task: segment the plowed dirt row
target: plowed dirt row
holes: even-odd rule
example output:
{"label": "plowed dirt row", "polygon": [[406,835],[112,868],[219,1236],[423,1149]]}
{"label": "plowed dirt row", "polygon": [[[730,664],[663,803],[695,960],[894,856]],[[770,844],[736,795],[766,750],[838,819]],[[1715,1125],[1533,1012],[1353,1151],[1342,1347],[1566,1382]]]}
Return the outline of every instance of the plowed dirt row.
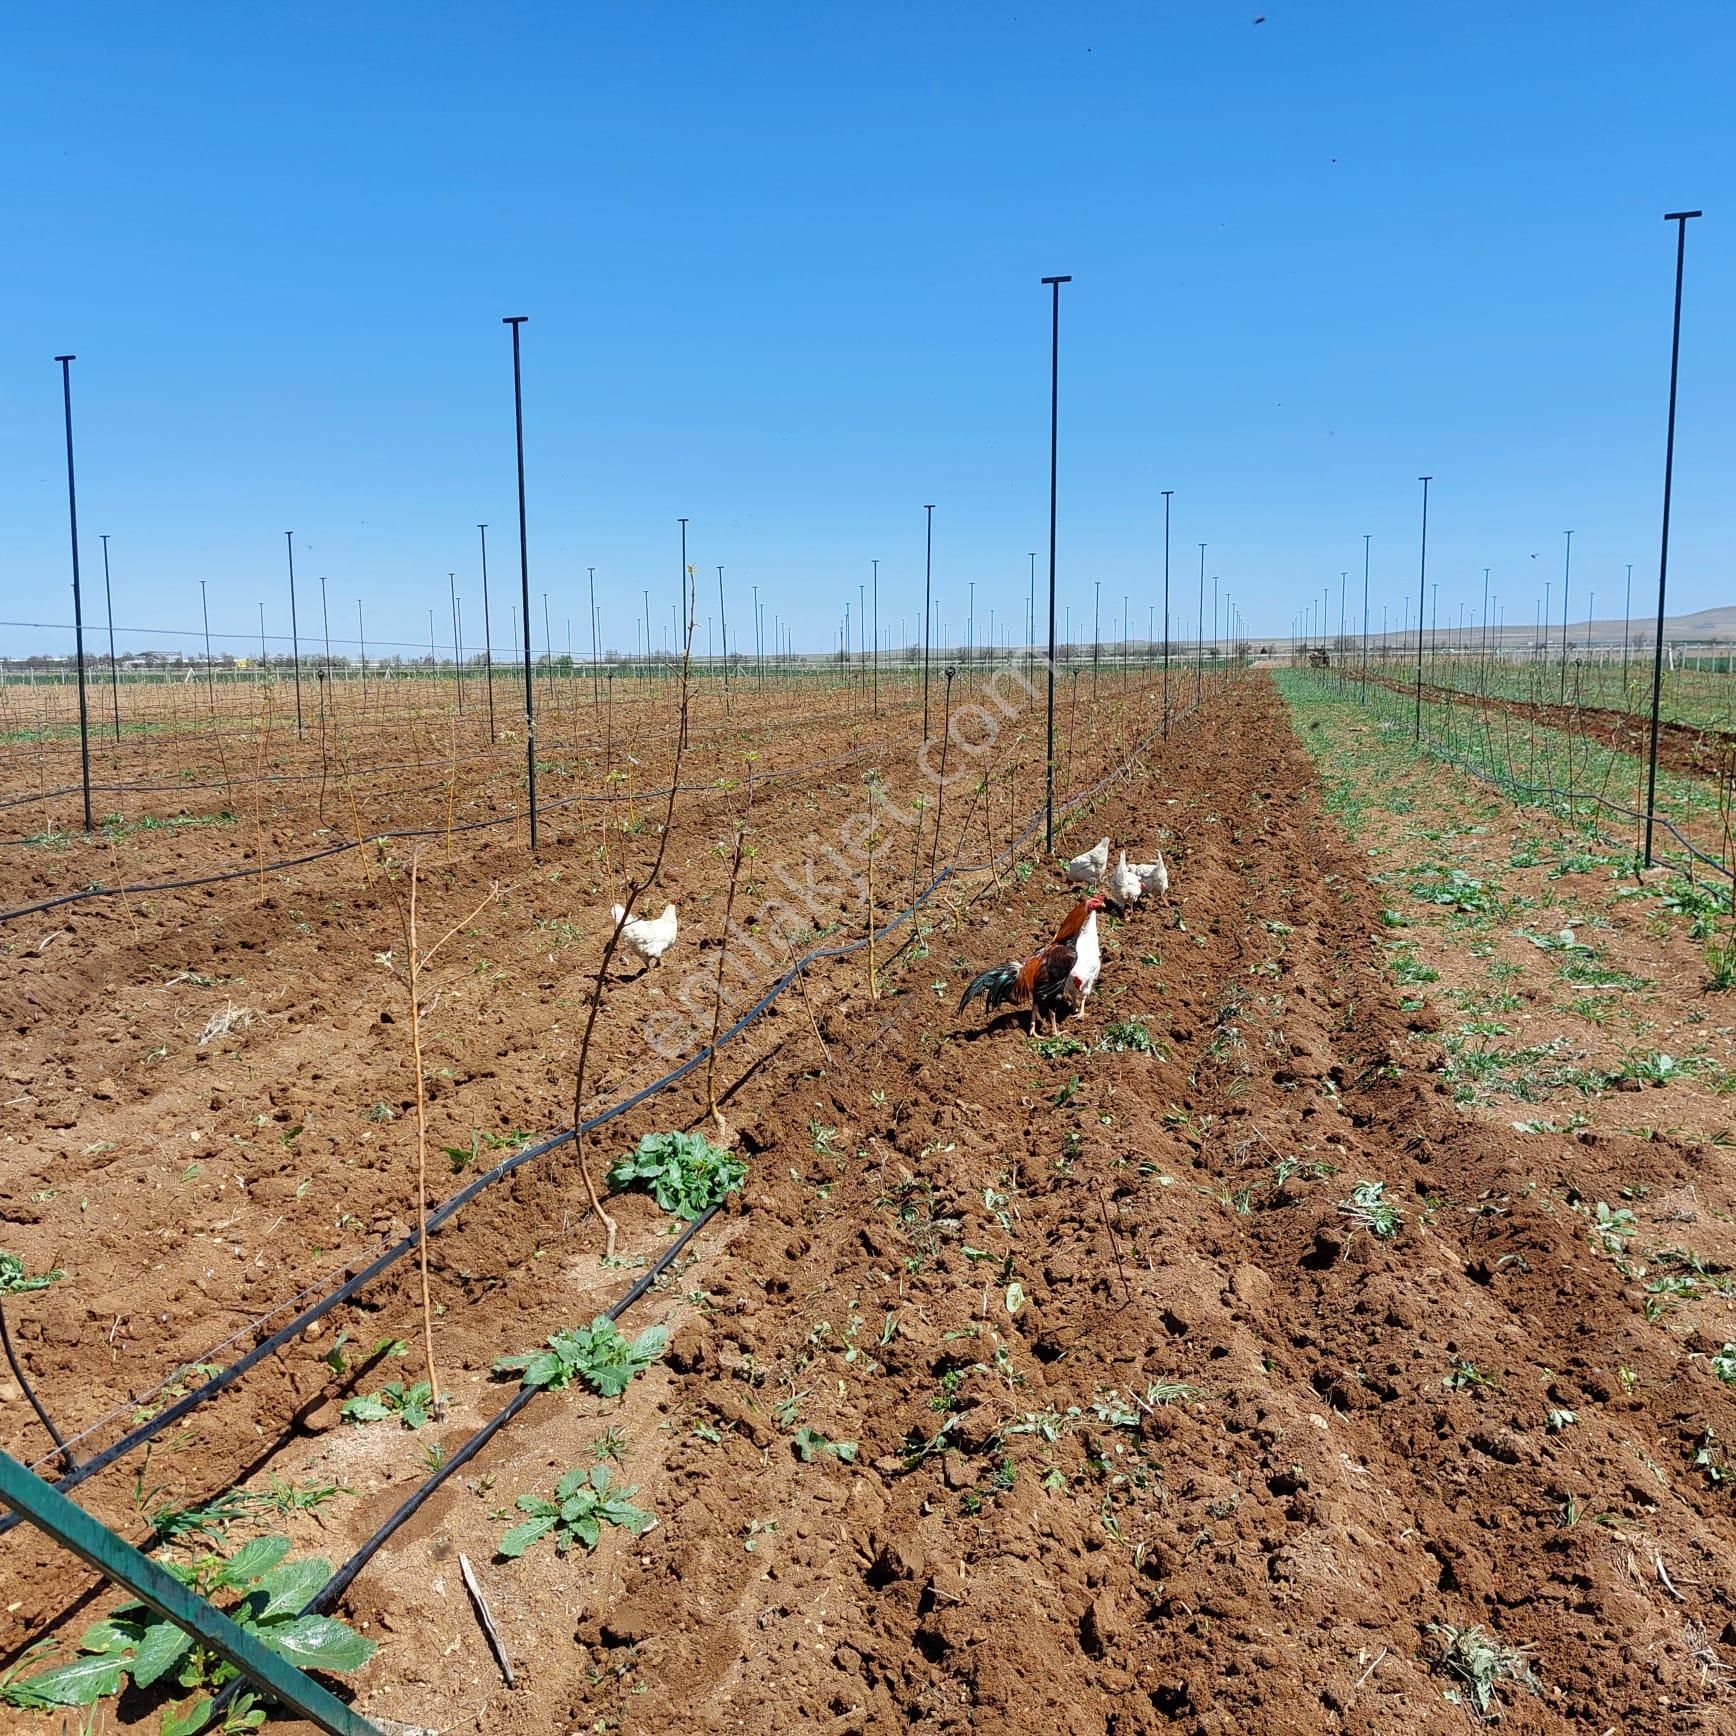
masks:
{"label": "plowed dirt row", "polygon": [[[27,764],[20,748],[0,768],[0,870],[5,908],[68,890],[256,867],[354,837],[400,828],[463,828],[497,820],[496,835],[510,843],[524,826],[526,772],[521,726],[502,715],[499,742],[491,746],[484,717],[437,709],[409,715],[356,710],[297,736],[293,721],[273,712],[263,723],[238,712],[225,747],[194,727],[163,737],[93,742],[95,836],[82,836],[77,753],[39,745]],[[863,742],[902,741],[917,733],[921,686],[888,680],[876,715],[856,690],[736,695],[727,712],[720,695],[699,692],[694,699],[682,780],[691,792],[741,774],[743,752],[758,753],[757,772],[781,774],[843,758]],[[589,705],[543,715],[538,723],[539,806],[546,824],[585,823],[607,807],[632,816],[657,803],[674,765],[674,708],[626,696],[598,718]]]}
{"label": "plowed dirt row", "polygon": [[[673,1326],[671,1354],[619,1403],[547,1398],[391,1543],[350,1592],[348,1612],[386,1644],[355,1686],[369,1714],[425,1728],[543,1733],[580,1730],[1463,1731],[1466,1687],[1439,1669],[1443,1630],[1481,1626],[1526,1654],[1537,1687],[1502,1686],[1506,1729],[1661,1731],[1729,1728],[1721,1658],[1736,1595],[1730,1494],[1691,1455],[1736,1435],[1736,1398],[1680,1340],[1644,1320],[1570,1197],[1619,1197],[1600,1150],[1554,1134],[1518,1137],[1454,1109],[1425,1029],[1384,976],[1365,861],[1332,822],[1270,684],[1233,686],[1070,834],[1172,852],[1174,909],[1143,906],[1109,936],[1102,987],[1072,1031],[1089,1044],[1142,1026],[1159,1049],[1039,1054],[1017,1022],[952,1017],[961,982],[1052,926],[1067,902],[1045,868],[937,924],[902,996],[874,1003],[842,976],[755,1055],[724,1106],[753,1162],[746,1195],[636,1317]],[[443,1342],[458,1374],[448,1447],[505,1398],[483,1382],[487,1359],[589,1315],[628,1275],[600,1270],[570,1161],[488,1195],[439,1255]],[[546,1489],[610,1423],[657,1528],[637,1542],[611,1533],[597,1552],[484,1569],[524,1689],[502,1687],[466,1604],[454,1556],[486,1562],[518,1494]],[[418,1475],[421,1437],[379,1426],[260,1441],[276,1472],[345,1480],[361,1497],[318,1516],[334,1555],[368,1532]],[[1646,1151],[1654,1186],[1698,1186],[1709,1210],[1730,1209],[1721,1150]],[[1358,1182],[1379,1182],[1403,1221],[1383,1239],[1339,1209]],[[42,1617],[50,1564],[18,1535],[3,1544]],[[412,1328],[408,1281],[376,1296],[368,1333]],[[280,1378],[322,1395],[317,1343]],[[798,1428],[856,1449],[803,1460]],[[629,1219],[629,1247],[653,1237],[650,1211]]]}
{"label": "plowed dirt row", "polygon": [[[13,1310],[14,1333],[34,1380],[69,1433],[118,1413],[90,1448],[205,1376],[194,1367],[158,1394],[159,1377],[237,1335],[218,1363],[246,1348],[262,1310],[361,1262],[403,1231],[414,1188],[404,1161],[412,1122],[395,915],[379,873],[357,862],[272,876],[263,905],[251,880],[23,919],[8,931],[5,1011],[14,1036],[1,1175],[12,1247],[33,1271],[66,1268],[60,1287]],[[545,827],[543,860],[529,866],[518,843],[469,840],[449,864],[436,844],[424,859],[424,914],[458,915],[498,876],[505,895],[459,939],[424,1023],[438,1197],[457,1187],[440,1146],[481,1150],[476,1167],[570,1117],[570,1081],[583,991],[603,933],[619,855],[641,870],[657,848],[655,823],[604,835],[600,817],[585,831],[564,820]],[[576,1274],[589,1312],[605,1305],[657,1248],[662,1221],[630,1200],[623,1211],[628,1274],[577,1257],[580,1189],[568,1159],[554,1158],[469,1207],[439,1248],[454,1363],[468,1363],[483,1411],[496,1402],[481,1380],[503,1337],[571,1321]],[[878,766],[901,802],[915,789],[906,727],[890,720],[877,732],[846,716],[829,742],[810,726],[810,743],[856,756],[829,779],[767,784],[758,791],[731,961],[736,1004],[745,1006],[802,946],[833,925],[859,930],[861,889],[805,864],[862,805],[861,765]],[[294,1357],[265,1364],[230,1395],[163,1438],[142,1478],[129,1486],[136,1463],[87,1485],[79,1498],[136,1536],[142,1516],[164,1499],[200,1499],[265,1466],[297,1427],[327,1428],[344,1393],[321,1360],[340,1326],[355,1337],[403,1307],[407,1290],[385,1282]],[[931,807],[884,869],[876,900],[881,920],[937,862],[992,856],[1041,791],[1041,737],[1009,727],[941,814]],[[721,911],[720,854],[739,789],[682,799],[661,890],[682,902],[687,959],[708,973]],[[591,1105],[598,1108],[655,1077],[668,1063],[643,1044],[644,1018],[672,1005],[681,978],[668,970],[637,978],[623,965],[593,1064]],[[6,1643],[15,1646],[65,1594],[65,1565],[22,1532],[5,1544],[12,1598]],[[1083,724],[1066,764],[1082,781],[1115,764],[1152,721],[1149,692],[1135,692],[1124,711],[1107,704]],[[773,1059],[803,1004],[793,995],[730,1051],[723,1086]],[[0,1420],[10,1449],[35,1460],[47,1446],[14,1385],[0,1386]],[[920,945],[879,955],[888,1009],[927,984]],[[547,1288],[536,1309],[516,1294],[506,1323],[489,1306],[531,1273]],[[691,1112],[691,1093],[639,1116],[625,1136]],[[943,893],[936,916],[993,882],[984,875]],[[200,1041],[211,1016],[240,1009],[232,1028]],[[408,1436],[398,1477],[420,1469]],[[861,980],[866,959],[838,967]]]}
{"label": "plowed dirt row", "polygon": [[[1589,738],[1620,752],[1644,760],[1649,750],[1649,710],[1645,713],[1479,694],[1469,689],[1425,682],[1422,691],[1426,701],[1525,719]],[[1712,726],[1701,727],[1659,720],[1659,764],[1669,770],[1726,781],[1730,778],[1736,736]],[[1397,679],[1381,683],[1397,693],[1414,696],[1415,686]],[[1643,694],[1636,695],[1636,706],[1649,707],[1649,682]]]}
{"label": "plowed dirt row", "polygon": [[[14,1247],[35,1269],[76,1268],[54,1305],[22,1311],[15,1335],[32,1350],[62,1426],[80,1432],[295,1293],[406,1233],[406,1156],[413,1118],[399,915],[378,863],[357,857],[269,875],[264,900],[252,878],[139,899],[110,899],[22,919],[6,929],[0,1015],[11,1041],[0,1121],[0,1175]],[[656,853],[659,807],[626,832],[600,815],[546,822],[542,860],[528,860],[520,840],[485,832],[461,843],[449,861],[437,839],[424,842],[424,910],[429,921],[457,920],[498,880],[502,895],[468,926],[429,1004],[424,1040],[438,1198],[456,1188],[443,1148],[477,1153],[472,1169],[571,1119],[571,1077],[589,977],[609,926],[621,858],[641,873]],[[728,987],[740,1009],[823,931],[861,932],[861,888],[840,883],[820,852],[863,805],[863,768],[882,768],[882,788],[906,803],[916,786],[906,739],[841,720],[833,737],[810,740],[849,759],[818,777],[764,784],[753,815],[754,851],[740,889]],[[646,1020],[676,1013],[686,969],[712,970],[737,788],[683,798],[659,894],[680,903],[685,924],[679,968],[639,974],[623,959],[591,1073],[593,1111],[648,1083],[670,1064],[645,1044]],[[943,811],[927,810],[885,870],[876,901],[882,919],[946,861],[987,859],[1003,848],[1041,794],[1041,736],[1019,726],[982,762],[981,790],[957,789]],[[1148,690],[1084,727],[1069,766],[1082,783],[1118,762],[1151,721]],[[798,1007],[780,1006],[736,1050],[735,1069],[773,1047]],[[920,960],[887,951],[879,962],[900,977]],[[36,1427],[21,1405],[0,1412],[27,1435]],[[279,1395],[266,1395],[260,1421],[285,1415]],[[936,908],[981,889],[972,881]]]}
{"label": "plowed dirt row", "polygon": [[[1087,827],[1141,838],[1163,817],[1187,841],[1176,867],[1184,931],[1137,912],[1086,1025],[1143,1015],[1172,1052],[1039,1060],[1014,1030],[952,1036],[945,1008],[809,1080],[800,1097],[767,1107],[748,1211],[725,1259],[705,1257],[686,1280],[709,1293],[678,1333],[668,1385],[636,1396],[628,1468],[664,1521],[644,1546],[538,1576],[502,1573],[546,1691],[535,1706],[495,1689],[440,1563],[443,1550],[489,1544],[486,1500],[460,1496],[356,1596],[358,1614],[419,1630],[438,1606],[473,1672],[466,1692],[440,1671],[384,1712],[531,1732],[609,1720],[679,1729],[1376,1730],[1464,1728],[1430,1625],[1485,1626],[1531,1653],[1541,1694],[1513,1693],[1508,1728],[1714,1729],[1722,1715],[1704,1644],[1730,1614],[1728,1501],[1682,1470],[1689,1435],[1733,1424],[1726,1390],[1634,1315],[1615,1269],[1538,1184],[1585,1157],[1525,1142],[1523,1165],[1488,1128],[1460,1120],[1418,1058],[1371,951],[1375,910],[1266,691],[1242,695],[1171,773],[1114,796]],[[1390,1244],[1351,1229],[1334,1204],[1357,1179],[1382,1179],[1406,1220]],[[521,1442],[516,1476],[579,1460],[592,1418],[549,1426],[539,1459]],[[780,1414],[861,1446],[858,1465],[802,1464]],[[844,1161],[816,1158],[802,1115],[839,1128]],[[1139,1405],[1150,1382],[1188,1384],[1197,1398]],[[1564,1527],[1561,1500],[1577,1491],[1599,1514]],[[1336,1170],[1273,1179],[1279,1156]],[[912,1465],[907,1449],[952,1419],[939,1447]],[[1549,1405],[1578,1411],[1574,1429],[1545,1432]],[[1443,1385],[1462,1363],[1488,1372],[1487,1384]],[[1006,1313],[1007,1258],[1029,1301]]]}

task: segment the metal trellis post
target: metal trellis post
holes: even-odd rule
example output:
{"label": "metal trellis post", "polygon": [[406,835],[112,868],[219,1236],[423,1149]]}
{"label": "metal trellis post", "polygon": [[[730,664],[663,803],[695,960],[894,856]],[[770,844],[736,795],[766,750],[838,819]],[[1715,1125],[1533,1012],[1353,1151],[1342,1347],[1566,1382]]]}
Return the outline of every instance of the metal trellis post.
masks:
{"label": "metal trellis post", "polygon": [[526,715],[527,790],[529,813],[529,842],[533,853],[538,845],[535,721],[527,551],[520,343],[520,328],[529,316],[505,316],[502,321],[511,327],[514,386],[523,642],[523,663]]}

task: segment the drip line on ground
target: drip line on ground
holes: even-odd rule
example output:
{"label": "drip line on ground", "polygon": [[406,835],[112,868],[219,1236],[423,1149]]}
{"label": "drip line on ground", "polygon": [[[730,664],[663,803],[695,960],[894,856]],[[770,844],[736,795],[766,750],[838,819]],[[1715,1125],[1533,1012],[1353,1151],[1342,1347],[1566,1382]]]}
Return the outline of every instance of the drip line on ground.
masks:
{"label": "drip line on ground", "polygon": [[[54,1486],[63,1493],[107,1468],[211,1400],[330,1311],[348,1301],[411,1252],[486,1189],[528,1163],[574,1141],[575,1129],[566,1129],[516,1153],[474,1179],[426,1217],[425,1221],[224,1369],[57,1480]],[[914,900],[870,934],[835,947],[812,949],[793,962],[728,1029],[662,1076],[579,1124],[587,1134],[612,1122],[676,1084],[751,1025],[814,963],[848,956],[893,933],[913,919],[943,883],[957,875],[991,870],[1011,859],[1044,822],[1041,809],[1007,846],[984,861],[949,864],[935,874]],[[1064,816],[1095,797],[1114,780],[1126,774],[1162,730],[1160,723],[1134,744],[1121,762],[1057,806]],[[0,1514],[0,1537],[20,1522],[16,1513]],[[1200,710],[1199,702],[1171,716],[1171,724]],[[36,1469],[58,1454],[51,1453],[36,1461]]]}

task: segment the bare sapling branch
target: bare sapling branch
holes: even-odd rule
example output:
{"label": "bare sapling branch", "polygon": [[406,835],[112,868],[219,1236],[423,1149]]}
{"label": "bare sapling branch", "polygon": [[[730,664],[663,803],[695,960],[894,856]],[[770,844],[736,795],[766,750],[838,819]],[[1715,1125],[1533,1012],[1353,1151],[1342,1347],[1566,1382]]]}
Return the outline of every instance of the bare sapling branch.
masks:
{"label": "bare sapling branch", "polygon": [[[876,960],[877,930],[876,905],[874,883],[874,868],[878,831],[872,829],[863,844],[866,858],[868,942],[868,983],[870,1000],[879,999]],[[863,780],[868,789],[868,810],[871,823],[874,815],[874,801],[880,777],[880,772],[876,769],[865,773]]]}
{"label": "bare sapling branch", "polygon": [[319,700],[318,725],[321,771],[317,809],[322,827],[326,824],[325,805],[329,781],[330,766],[326,728],[327,692],[327,681],[326,672],[323,667],[316,671]]}
{"label": "bare sapling branch", "polygon": [[125,890],[125,877],[122,873],[115,836],[111,831],[107,840],[116,887],[120,892],[122,900],[132,931],[135,944],[141,943],[141,932],[133,902]]}
{"label": "bare sapling branch", "polygon": [[265,904],[265,855],[263,841],[262,811],[264,771],[271,720],[271,689],[268,683],[264,686],[260,727],[256,734],[256,755],[253,785],[254,791],[256,850],[260,906]]}
{"label": "bare sapling branch", "polygon": [[605,1259],[614,1256],[618,1225],[604,1208],[585,1155],[584,1105],[588,1064],[608,973],[638,900],[656,883],[661,873],[671,832],[684,752],[691,679],[691,661],[696,611],[696,589],[689,569],[684,586],[687,604],[679,699],[680,724],[674,748],[674,759],[655,859],[644,876],[628,883],[620,914],[605,942],[587,1000],[586,1021],[581,1037],[574,1084],[574,1149],[591,1209],[605,1227]]}
{"label": "bare sapling branch", "polygon": [[953,681],[956,670],[949,666],[945,671],[945,694],[941,761],[929,868],[930,880],[934,876],[944,815],[944,802],[946,790],[946,772],[950,733],[950,711]]}
{"label": "bare sapling branch", "polygon": [[716,1102],[715,1087],[716,1049],[724,1001],[722,977],[727,954],[734,902],[753,802],[754,786],[750,756],[744,809],[735,826],[735,837],[725,906],[718,938],[718,953],[712,1022],[707,1058],[706,1099],[707,1109],[717,1128],[721,1142],[728,1144],[729,1130]]}
{"label": "bare sapling branch", "polygon": [[409,901],[406,908],[389,873],[385,881],[399,911],[406,947],[405,978],[409,999],[416,1114],[417,1194],[417,1229],[420,1289],[426,1370],[435,1411],[442,1404],[434,1353],[426,1223],[429,1211],[427,1177],[427,1097],[421,1033],[422,1002],[421,979],[442,949],[499,895],[499,881],[491,882],[487,893],[468,914],[453,923],[430,948],[420,947],[419,878],[420,848],[411,856]]}
{"label": "bare sapling branch", "polygon": [[234,813],[234,792],[223,739],[223,734],[218,722],[214,692],[208,687],[208,695],[210,700],[209,721],[212,738],[218,757],[225,788],[226,806]]}
{"label": "bare sapling branch", "polygon": [[918,816],[917,824],[912,828],[912,847],[909,900],[910,905],[914,908],[916,902],[920,861],[920,844],[924,828],[920,819],[926,808],[926,797],[919,791],[911,800],[911,806]]}
{"label": "bare sapling branch", "polygon": [[[805,962],[798,960],[795,967],[795,975],[812,1028],[828,1071],[832,1065],[831,1053],[823,1035],[820,1030],[807,987],[807,971]],[[794,958],[793,947],[789,950]]]}
{"label": "bare sapling branch", "polygon": [[454,807],[458,764],[457,726],[455,714],[448,713],[449,744],[445,834],[445,858],[450,863],[451,855]]}
{"label": "bare sapling branch", "polygon": [[371,883],[373,869],[368,850],[364,846],[367,835],[363,829],[354,783],[352,766],[342,718],[334,700],[332,716],[334,733],[345,790],[352,814],[353,835],[357,846],[356,853],[361,862],[364,887]]}

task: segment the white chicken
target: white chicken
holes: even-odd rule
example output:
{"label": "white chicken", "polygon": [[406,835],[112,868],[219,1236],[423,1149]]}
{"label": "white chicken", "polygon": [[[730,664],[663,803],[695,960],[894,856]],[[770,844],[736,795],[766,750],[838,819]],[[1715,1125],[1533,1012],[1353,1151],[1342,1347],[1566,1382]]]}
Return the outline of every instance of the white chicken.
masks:
{"label": "white chicken", "polygon": [[1125,850],[1121,850],[1115,870],[1110,874],[1109,885],[1110,891],[1116,901],[1125,907],[1133,904],[1141,897],[1145,889],[1144,883],[1137,871],[1128,866]]}
{"label": "white chicken", "polygon": [[1097,926],[1096,911],[1091,911],[1075,942],[1076,959],[1068,978],[1067,988],[1069,998],[1077,1000],[1074,1016],[1082,1018],[1088,998],[1100,975],[1102,958]]}
{"label": "white chicken", "polygon": [[1152,863],[1133,865],[1132,872],[1137,876],[1144,891],[1155,892],[1162,898],[1167,898],[1169,887],[1169,873],[1160,851],[1156,861]]}
{"label": "white chicken", "polygon": [[1109,840],[1106,835],[1089,851],[1077,856],[1066,863],[1064,872],[1066,880],[1071,883],[1094,887],[1101,879],[1108,865]]}
{"label": "white chicken", "polygon": [[[627,922],[621,930],[621,939],[645,961],[647,968],[658,963],[675,942],[678,930],[677,907],[671,902],[656,919],[636,918]],[[619,926],[625,914],[625,907],[615,904],[611,909],[613,921]]]}

